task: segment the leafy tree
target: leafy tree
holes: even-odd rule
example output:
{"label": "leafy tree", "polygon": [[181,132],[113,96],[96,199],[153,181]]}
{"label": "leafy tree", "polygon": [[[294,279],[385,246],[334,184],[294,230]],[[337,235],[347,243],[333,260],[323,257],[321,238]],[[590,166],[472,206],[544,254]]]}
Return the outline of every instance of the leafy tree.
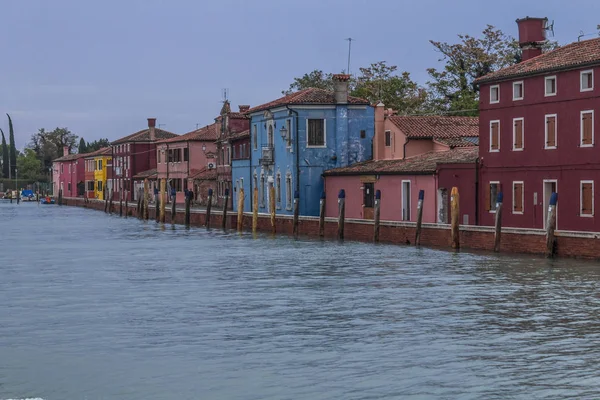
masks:
{"label": "leafy tree", "polygon": [[316,69],[311,72],[306,74],[299,78],[294,78],[294,82],[290,85],[288,91],[282,91],[282,94],[290,94],[296,91],[306,89],[311,87],[316,88],[328,90],[333,90],[333,74],[329,73],[326,74],[321,70]]}
{"label": "leafy tree", "polygon": [[41,163],[36,154],[34,150],[26,148],[24,153],[19,155],[17,162],[19,177],[26,179],[36,179],[40,178],[41,168]]}
{"label": "leafy tree", "polygon": [[2,144],[2,174],[4,178],[9,178],[9,149],[7,145],[4,133],[1,128],[0,131],[2,139],[1,146]]}
{"label": "leafy tree", "polygon": [[78,152],[81,154],[87,153],[88,151],[87,149],[86,142],[83,137],[80,140],[78,148]]}
{"label": "leafy tree", "polygon": [[52,131],[47,131],[42,127],[38,132],[32,135],[31,140],[27,147],[28,148],[33,150],[41,164],[42,171],[47,171],[52,165],[53,160],[63,156],[63,147],[66,146],[72,149],[76,149],[77,148],[76,144],[78,140],[78,136],[72,133],[66,128],[57,128]]}
{"label": "leafy tree", "polygon": [[92,142],[88,142],[86,146],[87,146],[87,152],[90,152],[98,150],[105,147],[108,147],[110,144],[109,140],[105,138],[101,138],[103,139],[95,140]]}
{"label": "leafy tree", "polygon": [[9,174],[14,177],[15,173],[15,168],[17,168],[16,161],[17,161],[16,148],[15,142],[13,125],[11,117],[7,114],[9,122],[9,150],[10,170]]}

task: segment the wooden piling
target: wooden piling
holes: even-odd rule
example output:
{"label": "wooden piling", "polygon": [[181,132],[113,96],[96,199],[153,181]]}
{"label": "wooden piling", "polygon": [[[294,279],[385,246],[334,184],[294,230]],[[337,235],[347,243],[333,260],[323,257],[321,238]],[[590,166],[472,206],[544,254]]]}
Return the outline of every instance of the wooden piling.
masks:
{"label": "wooden piling", "polygon": [[171,223],[174,224],[175,224],[176,214],[176,197],[175,195],[172,199],[171,212]]}
{"label": "wooden piling", "polygon": [[556,227],[556,210],[558,194],[554,191],[551,195],[546,224],[546,257],[551,258],[554,256],[555,240],[554,232]]}
{"label": "wooden piling", "polygon": [[344,238],[345,211],[345,189],[340,189],[338,197],[338,231],[337,233],[338,239],[343,240]]}
{"label": "wooden piling", "polygon": [[423,204],[424,200],[424,190],[420,190],[419,192],[417,210],[417,221],[416,225],[415,242],[415,246],[420,246],[421,231],[422,225]]}
{"label": "wooden piling", "polygon": [[189,227],[190,225],[190,209],[191,197],[190,192],[187,192],[185,198],[185,211],[184,222],[186,227]]}
{"label": "wooden piling", "polygon": [[299,210],[299,192],[295,190],[294,194],[293,207],[293,231],[294,237],[298,237],[298,230]]}
{"label": "wooden piling", "polygon": [[162,200],[161,197],[161,192],[159,191],[153,191],[153,194],[155,202],[155,221],[158,223],[160,220],[160,205]]}
{"label": "wooden piling", "polygon": [[494,247],[494,252],[499,252],[501,243],[501,224],[503,204],[503,193],[499,192],[497,196],[495,219],[495,224]]}
{"label": "wooden piling", "polygon": [[209,187],[208,191],[208,195],[206,213],[206,217],[205,224],[208,230],[210,227],[210,223],[213,194],[213,189]]}
{"label": "wooden piling", "polygon": [[380,190],[376,190],[375,196],[374,211],[374,242],[379,242],[380,224],[380,208],[381,194]]}
{"label": "wooden piling", "polygon": [[269,201],[270,217],[272,228],[272,233],[275,234],[276,232],[276,209],[275,188],[272,184],[269,188]]}
{"label": "wooden piling", "polygon": [[124,192],[123,190],[120,194],[119,210],[119,214],[122,218],[123,214],[123,202]]}
{"label": "wooden piling", "polygon": [[457,187],[453,187],[451,191],[451,242],[452,248],[456,249],[460,249],[459,226],[459,216],[460,212],[459,203],[459,193]]}
{"label": "wooden piling", "polygon": [[[107,213],[108,211],[108,198],[109,192],[107,188],[105,187],[103,191],[104,203],[104,212]],[[59,197],[60,195],[60,190],[59,192]]]}
{"label": "wooden piling", "polygon": [[[58,205],[61,206],[63,205],[62,202],[63,193],[62,189],[59,189],[58,198]],[[11,204],[12,202],[12,195],[11,197]]]}
{"label": "wooden piling", "polygon": [[141,218],[141,213],[142,201],[141,190],[138,189],[138,199],[136,211],[138,218]]}
{"label": "wooden piling", "polygon": [[112,214],[113,210],[113,191],[111,188],[109,196],[109,213]]}
{"label": "wooden piling", "polygon": [[319,223],[319,237],[324,237],[325,218],[326,198],[326,193],[322,192],[320,200],[320,204]]}
{"label": "wooden piling", "polygon": [[149,192],[148,194],[149,189],[148,184],[148,179],[144,179],[143,198],[143,219],[148,221],[149,217]]}
{"label": "wooden piling", "polygon": [[125,191],[125,199],[124,203],[125,205],[124,214],[125,218],[128,218],[128,211],[129,213],[128,206],[128,200],[127,202],[128,191]]}
{"label": "wooden piling", "polygon": [[242,233],[243,227],[243,220],[244,204],[245,196],[244,189],[240,187],[238,194],[238,204],[237,225],[237,230]]}
{"label": "wooden piling", "polygon": [[257,232],[258,214],[258,188],[255,187],[253,193],[253,211],[252,228],[252,232],[255,233]]}
{"label": "wooden piling", "polygon": [[166,197],[166,180],[167,179],[163,178],[160,181],[160,191],[159,195],[160,201],[159,222],[161,223],[165,223],[165,219]]}
{"label": "wooden piling", "polygon": [[227,210],[229,198],[229,189],[225,189],[225,194],[223,206],[222,215],[222,229],[225,230],[227,225],[226,226],[227,214]]}

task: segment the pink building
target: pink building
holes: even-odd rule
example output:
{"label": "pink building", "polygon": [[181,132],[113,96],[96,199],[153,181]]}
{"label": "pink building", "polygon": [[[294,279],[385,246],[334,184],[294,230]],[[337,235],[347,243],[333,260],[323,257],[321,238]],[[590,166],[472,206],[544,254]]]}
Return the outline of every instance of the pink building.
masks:
{"label": "pink building", "polygon": [[179,136],[157,142],[156,161],[157,179],[167,178],[168,188],[176,189],[176,203],[185,203],[185,190],[193,190],[196,200],[202,204],[207,187],[216,188],[216,141],[218,137],[218,125],[214,123]]}
{"label": "pink building", "polygon": [[62,189],[62,197],[72,197],[83,196],[85,189],[85,165],[83,157],[87,154],[69,154],[69,146],[63,146],[63,156],[53,161],[53,192],[56,197]]}
{"label": "pink building", "polygon": [[375,192],[381,191],[381,219],[395,221],[416,221],[419,191],[424,190],[423,222],[449,223],[449,194],[452,187],[457,186],[461,195],[461,223],[466,224],[477,224],[476,195],[477,191],[478,133],[478,119],[473,117],[398,116],[390,109],[386,110],[380,102],[375,111],[375,135],[373,142],[375,159],[369,161],[331,170],[325,172],[326,216],[336,217],[338,212],[336,199],[341,188],[346,192],[346,218],[373,219]]}

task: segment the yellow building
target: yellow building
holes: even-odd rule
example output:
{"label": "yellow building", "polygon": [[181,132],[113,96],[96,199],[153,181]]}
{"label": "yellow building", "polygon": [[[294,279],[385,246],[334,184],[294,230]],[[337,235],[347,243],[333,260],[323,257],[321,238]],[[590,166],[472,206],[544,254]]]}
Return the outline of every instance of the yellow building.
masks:
{"label": "yellow building", "polygon": [[95,169],[94,173],[95,187],[95,198],[102,200],[104,200],[104,190],[108,182],[110,175],[109,168],[112,168],[112,151],[110,147],[106,147],[98,151],[94,156],[94,165]]}

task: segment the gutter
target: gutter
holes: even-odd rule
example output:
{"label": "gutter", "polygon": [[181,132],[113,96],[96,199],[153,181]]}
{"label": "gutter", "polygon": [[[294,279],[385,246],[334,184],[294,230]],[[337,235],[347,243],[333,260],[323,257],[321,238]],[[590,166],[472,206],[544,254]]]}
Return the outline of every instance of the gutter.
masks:
{"label": "gutter", "polygon": [[[299,116],[298,112],[290,108],[289,105],[285,105],[289,113],[295,113],[295,143],[296,147],[295,151],[296,159],[296,191],[299,196],[300,190],[300,177],[299,154],[299,137],[298,133],[299,121]],[[294,196],[295,198],[295,193]]]}
{"label": "gutter", "polygon": [[489,83],[508,81],[513,79],[518,78],[533,76],[544,75],[551,72],[560,72],[565,71],[582,69],[588,67],[596,66],[600,65],[600,61],[593,61],[593,62],[571,65],[555,68],[548,68],[524,73],[520,73],[508,75],[496,78],[491,78],[485,79],[485,77],[482,77],[474,81],[474,85],[479,85]]}

